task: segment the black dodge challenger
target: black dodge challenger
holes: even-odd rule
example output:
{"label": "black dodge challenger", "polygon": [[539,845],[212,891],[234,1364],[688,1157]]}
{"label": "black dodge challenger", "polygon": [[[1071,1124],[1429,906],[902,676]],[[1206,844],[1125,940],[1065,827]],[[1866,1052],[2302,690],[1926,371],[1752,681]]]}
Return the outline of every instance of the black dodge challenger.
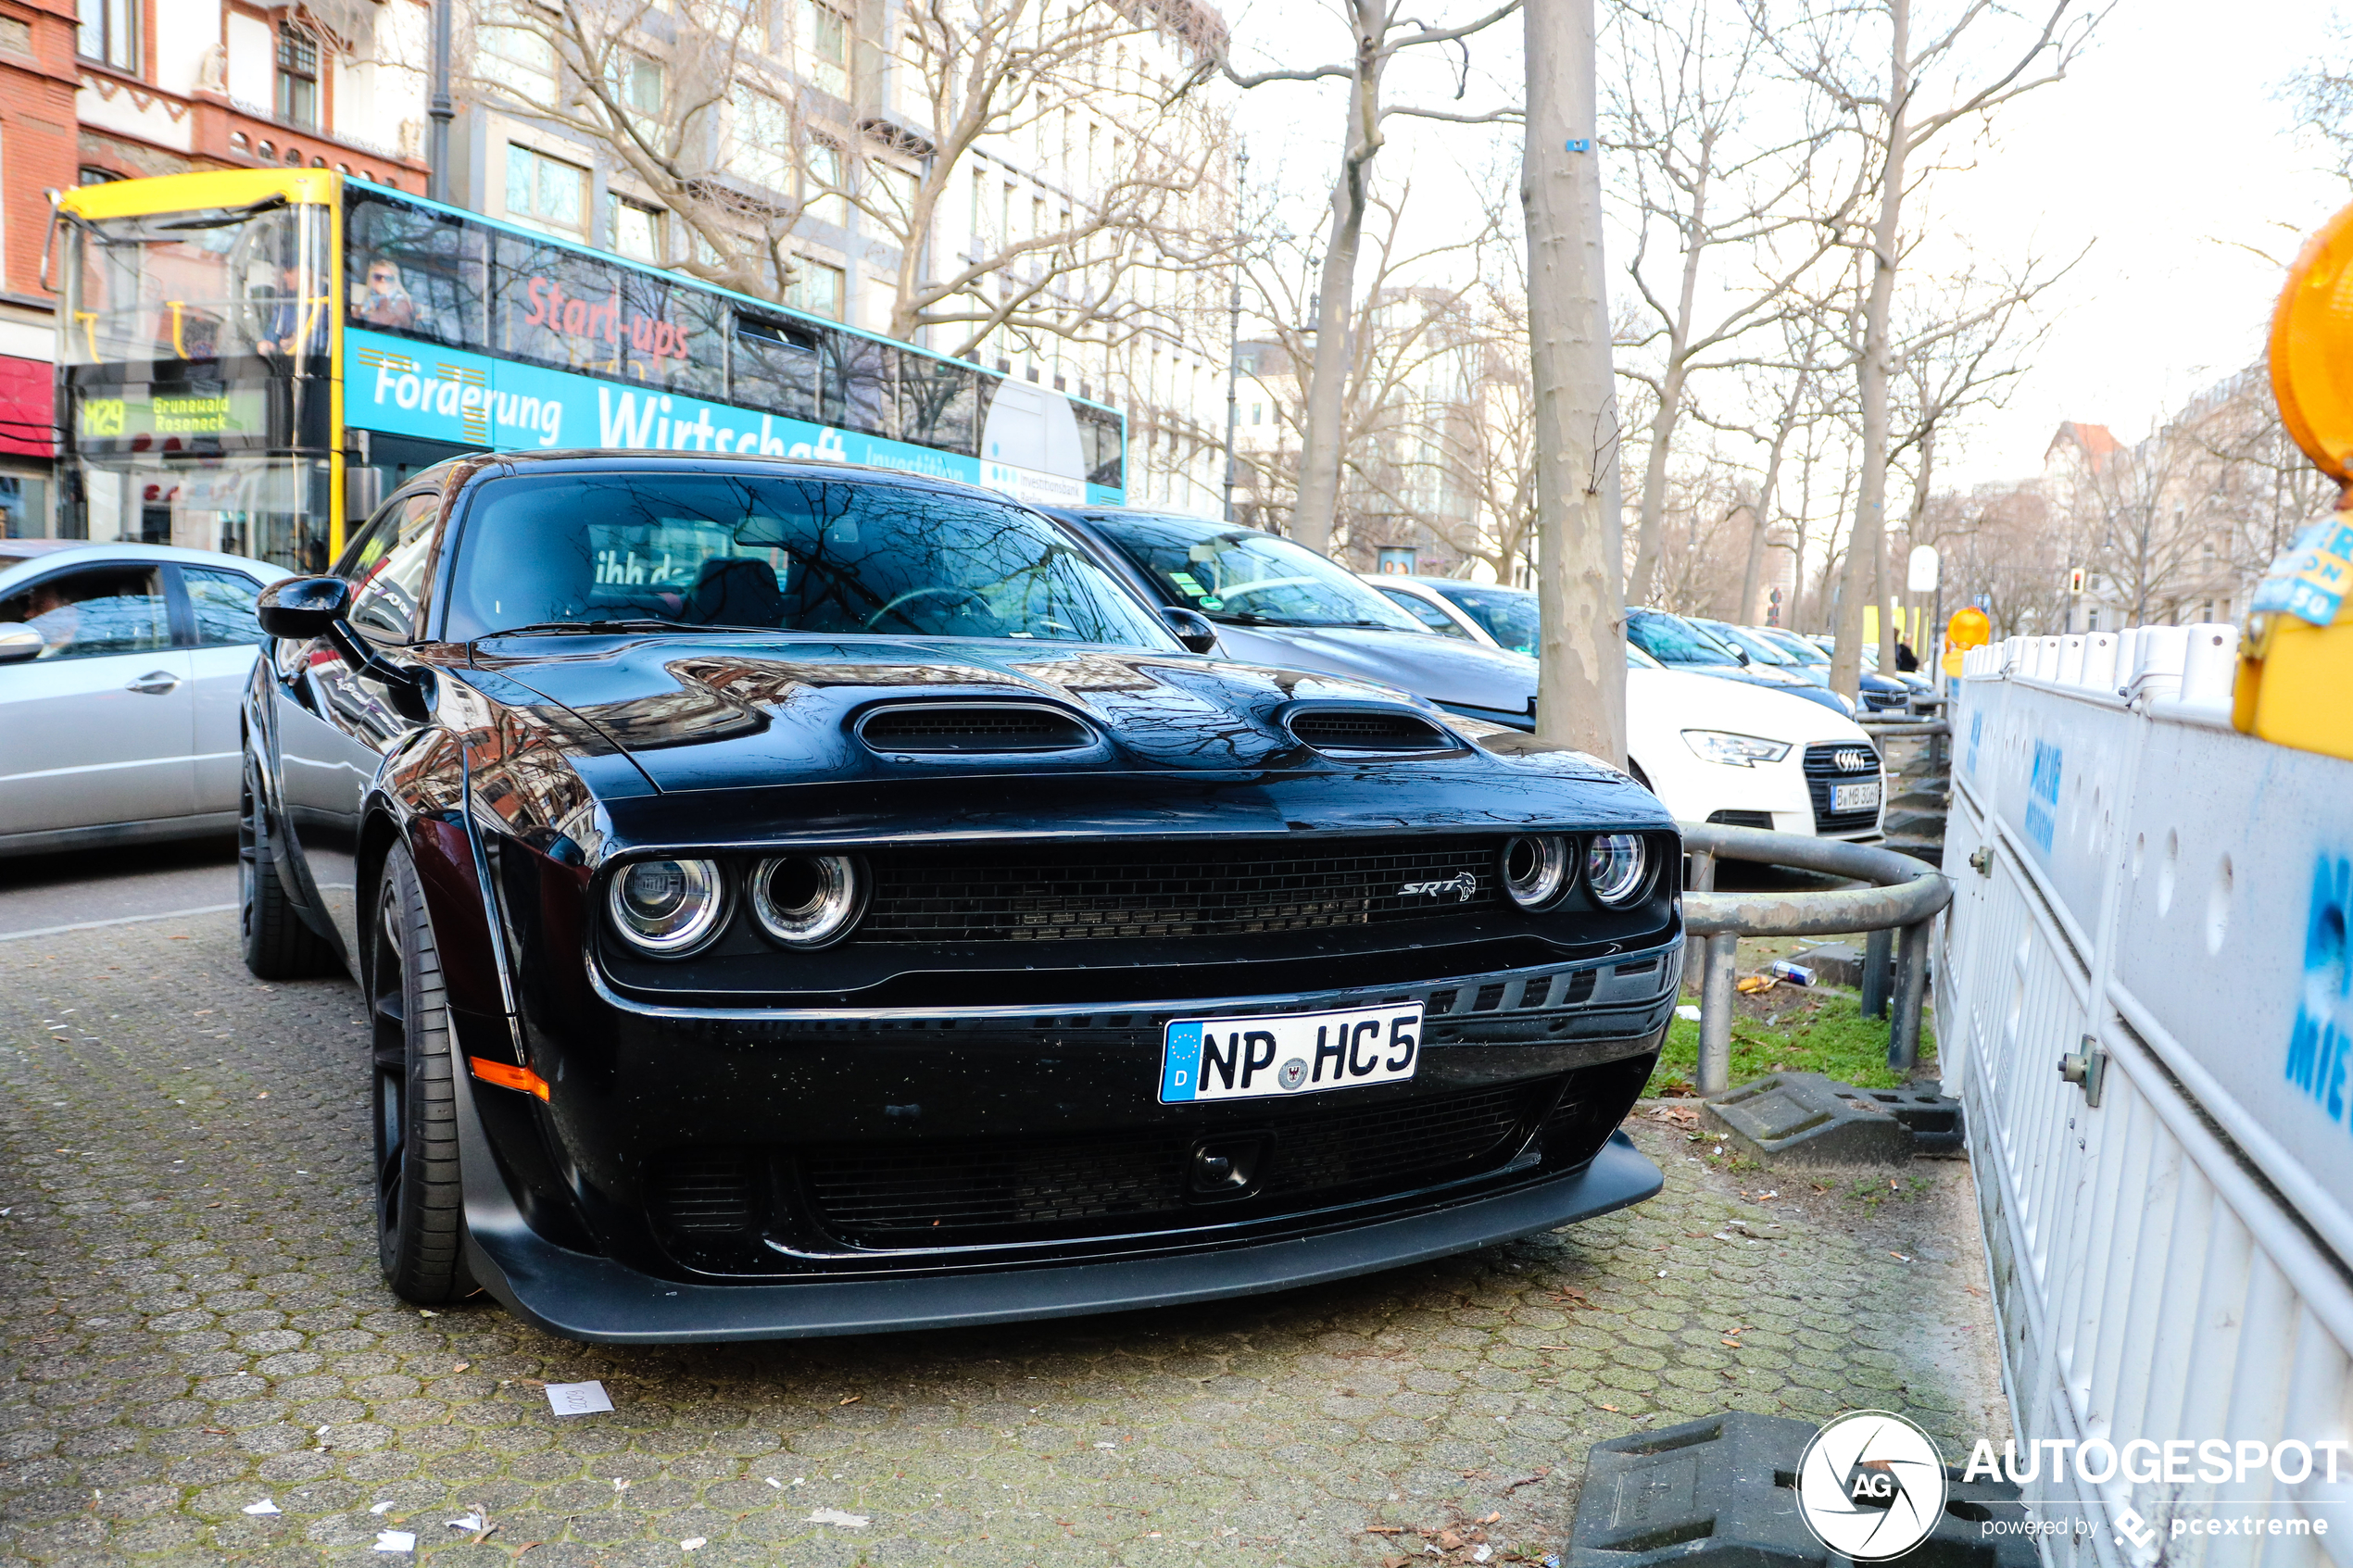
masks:
{"label": "black dodge challenger", "polygon": [[976,488],[824,463],[604,453],[469,457],[417,475],[359,531],[334,573],[273,586],[246,709],[242,931],[248,965],[265,978],[350,970],[371,1023],[378,1231],[384,1275],[405,1299],[441,1302],[480,1287],[550,1333],[605,1342],[721,1340],[966,1323],[1175,1303],[1327,1280],[1526,1236],[1648,1198],[1661,1177],[1616,1128],[1646,1080],[1676,996],[1681,959],[1679,837],[1657,800],[1609,767],[1371,684],[1220,660],[1205,621],[1144,606],[1051,520]]}

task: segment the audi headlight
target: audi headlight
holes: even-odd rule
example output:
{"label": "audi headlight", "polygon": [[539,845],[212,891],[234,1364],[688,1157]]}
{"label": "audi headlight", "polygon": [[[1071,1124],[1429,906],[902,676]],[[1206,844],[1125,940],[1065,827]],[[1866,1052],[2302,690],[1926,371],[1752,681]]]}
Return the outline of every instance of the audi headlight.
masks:
{"label": "audi headlight", "polygon": [[1634,834],[1596,834],[1590,842],[1586,853],[1585,873],[1588,889],[1597,900],[1606,906],[1622,907],[1634,901],[1643,890],[1647,878],[1647,853],[1644,839]]}
{"label": "audi headlight", "polygon": [[722,925],[726,910],[725,883],[718,867],[709,860],[642,860],[621,868],[610,884],[609,907],[614,929],[629,945],[652,957],[682,957],[705,944]]}
{"label": "audi headlight", "polygon": [[1520,835],[1508,840],[1503,852],[1501,872],[1504,887],[1514,903],[1524,909],[1537,910],[1557,900],[1568,883],[1571,864],[1565,840],[1555,835]]}
{"label": "audi headlight", "polygon": [[762,860],[752,872],[749,890],[753,914],[761,930],[780,944],[800,949],[826,947],[847,935],[862,909],[864,884],[856,862],[850,857],[794,855]]}
{"label": "audi headlight", "polygon": [[1751,767],[1759,762],[1778,762],[1791,751],[1790,744],[1736,733],[1704,730],[1686,730],[1680,733],[1687,746],[1705,760],[1730,766]]}

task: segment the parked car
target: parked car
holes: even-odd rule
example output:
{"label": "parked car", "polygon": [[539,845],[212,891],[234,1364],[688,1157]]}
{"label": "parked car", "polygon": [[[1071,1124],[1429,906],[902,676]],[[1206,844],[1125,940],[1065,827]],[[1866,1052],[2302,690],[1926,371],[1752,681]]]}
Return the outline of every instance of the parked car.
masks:
{"label": "parked car", "polygon": [[282,569],[239,557],[164,546],[52,540],[0,540],[0,856],[54,851],[81,846],[227,834],[238,821],[238,705],[262,636],[253,608],[262,586],[285,575]]}
{"label": "parked car", "polygon": [[[1629,643],[1627,693],[1629,760],[1636,779],[1656,793],[1679,821],[1700,821],[1854,839],[1879,836],[1883,784],[1878,750],[1853,721],[1780,692],[1668,670]],[[1365,580],[1411,611],[1452,619],[1460,636],[1493,642],[1525,629],[1533,646],[1537,596],[1525,590],[1390,575]]]}
{"label": "parked car", "polygon": [[1685,617],[1656,609],[1629,608],[1627,613],[1628,637],[1670,670],[1736,681],[1799,696],[1850,718],[1854,708],[1842,696],[1780,667],[1755,662],[1738,647],[1723,642]]}
{"label": "parked car", "polygon": [[1677,995],[1682,949],[1673,820],[1620,772],[1493,725],[1462,725],[1385,685],[1191,652],[1214,634],[1193,611],[1155,612],[1051,521],[988,491],[844,465],[656,452],[471,456],[417,475],[357,537],[336,574],[281,582],[260,602],[275,649],[256,667],[246,706],[258,871],[247,901],[246,962],[262,976],[351,968],[371,1033],[379,1261],[396,1293],[427,1305],[482,1287],[542,1329],[594,1341],[722,1340],[981,1323],[1198,1300],[1378,1270],[1551,1228],[1649,1197],[1661,1177],[1616,1129],[1647,1080]]}
{"label": "parked car", "polygon": [[[1751,644],[1762,641],[1787,656],[1790,670],[1826,687],[1830,684],[1831,654],[1810,639],[1780,628],[1751,626],[1734,629],[1745,633]],[[1902,680],[1880,675],[1874,669],[1866,668],[1859,672],[1858,685],[1864,707],[1872,712],[1901,710],[1908,705],[1913,689]]]}
{"label": "parked car", "polygon": [[1464,636],[1509,651],[1532,656],[1537,652],[1541,623],[1537,595],[1529,590],[1450,579],[1394,574],[1366,576],[1365,581],[1433,629],[1446,634]]}
{"label": "parked car", "polygon": [[[1151,605],[1192,610],[1214,624],[1220,651],[1238,660],[1390,683],[1453,712],[1525,730],[1533,728],[1533,667],[1461,639],[1433,637],[1423,624],[1337,562],[1288,538],[1239,526],[1138,509],[1049,509],[1091,546],[1099,560]],[[1397,679],[1401,669],[1411,669],[1411,680]]]}

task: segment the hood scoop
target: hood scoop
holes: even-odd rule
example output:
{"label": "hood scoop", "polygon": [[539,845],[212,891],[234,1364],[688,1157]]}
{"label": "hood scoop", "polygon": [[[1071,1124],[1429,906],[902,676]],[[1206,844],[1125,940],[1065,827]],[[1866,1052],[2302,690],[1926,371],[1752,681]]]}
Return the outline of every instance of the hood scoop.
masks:
{"label": "hood scoop", "polygon": [[1340,754],[1386,754],[1448,752],[1459,749],[1459,743],[1436,724],[1410,712],[1377,709],[1313,709],[1292,713],[1289,721],[1290,731],[1298,741],[1319,751]]}
{"label": "hood scoop", "polygon": [[950,702],[892,705],[872,711],[858,723],[857,732],[863,743],[875,751],[887,754],[960,755],[1057,752],[1085,750],[1097,744],[1093,728],[1068,713],[1044,704]]}

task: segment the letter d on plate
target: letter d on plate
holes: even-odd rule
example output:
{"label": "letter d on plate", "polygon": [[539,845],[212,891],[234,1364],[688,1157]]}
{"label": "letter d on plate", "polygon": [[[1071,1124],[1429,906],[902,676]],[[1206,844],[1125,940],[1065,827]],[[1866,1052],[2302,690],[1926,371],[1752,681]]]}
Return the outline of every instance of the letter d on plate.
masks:
{"label": "letter d on plate", "polygon": [[1170,1024],[1165,1038],[1163,1082],[1159,1098],[1163,1103],[1178,1103],[1193,1100],[1196,1095],[1203,1025],[1196,1021]]}

